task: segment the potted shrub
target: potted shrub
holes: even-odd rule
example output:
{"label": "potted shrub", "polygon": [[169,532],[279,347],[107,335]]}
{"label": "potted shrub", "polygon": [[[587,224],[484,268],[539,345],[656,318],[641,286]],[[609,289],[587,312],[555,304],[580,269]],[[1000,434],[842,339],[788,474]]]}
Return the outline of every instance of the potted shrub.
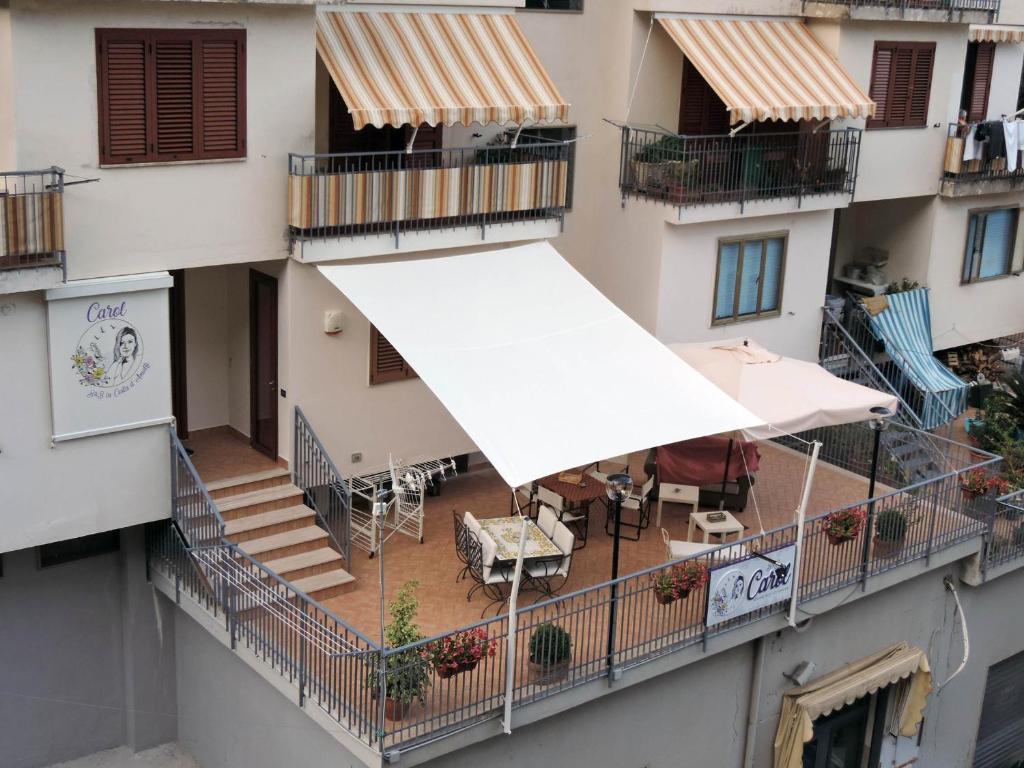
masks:
{"label": "potted shrub", "polygon": [[539,685],[547,685],[566,679],[571,658],[571,639],[569,633],[557,625],[545,622],[539,625],[532,633],[529,644],[529,664],[530,682]]}
{"label": "potted shrub", "polygon": [[992,482],[998,479],[991,475],[984,469],[980,468],[976,468],[961,476],[960,481],[961,490],[965,499],[972,500],[987,494],[992,487]]}
{"label": "potted shrub", "polygon": [[495,649],[493,643],[483,628],[476,628],[455,633],[428,644],[424,650],[424,655],[440,678],[446,679],[460,673],[474,669],[483,657],[494,657]]}
{"label": "potted shrub", "polygon": [[[385,703],[385,718],[394,721],[405,718],[413,701],[417,700],[422,703],[424,690],[430,684],[429,663],[419,649],[409,649],[387,656],[384,673]],[[401,588],[396,599],[387,605],[392,621],[385,628],[385,638],[388,648],[401,648],[420,641],[423,637],[414,619],[418,610],[418,602],[414,595],[419,582],[409,580]],[[379,698],[381,657],[377,654],[371,657],[366,683],[372,690],[374,699]]]}
{"label": "potted shrub", "polygon": [[643,191],[651,187],[666,187],[667,178],[673,167],[681,164],[683,156],[683,143],[680,138],[666,135],[651,143],[643,145],[634,155],[630,164],[633,184],[638,190]]}
{"label": "potted shrub", "polygon": [[666,605],[680,599],[686,598],[691,591],[702,587],[708,582],[708,570],[704,563],[696,561],[688,561],[665,570],[652,574],[653,590],[656,600],[659,604]]}
{"label": "potted shrub", "polygon": [[822,521],[822,528],[830,543],[837,546],[854,539],[858,536],[862,529],[866,519],[866,512],[862,507],[832,511]]}
{"label": "potted shrub", "polygon": [[890,557],[896,554],[902,549],[905,536],[909,527],[909,520],[905,511],[899,507],[891,507],[878,514],[875,520],[874,551],[876,557]]}

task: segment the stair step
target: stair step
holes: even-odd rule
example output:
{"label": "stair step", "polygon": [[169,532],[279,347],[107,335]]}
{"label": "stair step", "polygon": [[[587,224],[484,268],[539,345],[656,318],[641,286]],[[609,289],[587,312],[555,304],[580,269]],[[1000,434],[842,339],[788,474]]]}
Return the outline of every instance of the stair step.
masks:
{"label": "stair step", "polygon": [[241,543],[241,549],[253,558],[263,561],[276,560],[322,548],[328,546],[328,536],[325,531],[314,524],[306,527],[274,534],[260,538],[251,539]]}
{"label": "stair step", "polygon": [[233,519],[225,521],[225,535],[232,541],[239,544],[254,539],[262,538],[274,534],[305,527],[315,523],[315,513],[308,506],[298,505]]}
{"label": "stair step", "polygon": [[356,580],[354,576],[339,568],[331,571],[292,581],[292,586],[315,600],[322,600],[331,598],[349,591],[353,588]]}
{"label": "stair step", "polygon": [[294,581],[340,568],[343,559],[341,555],[329,547],[323,547],[312,551],[263,562],[264,566],[288,581]]}
{"label": "stair step", "polygon": [[224,479],[206,483],[206,487],[212,498],[219,499],[284,484],[290,481],[290,471],[282,466],[271,469]]}
{"label": "stair step", "polygon": [[303,492],[291,483],[225,497],[217,501],[218,508],[225,519],[231,519],[294,506],[301,502]]}

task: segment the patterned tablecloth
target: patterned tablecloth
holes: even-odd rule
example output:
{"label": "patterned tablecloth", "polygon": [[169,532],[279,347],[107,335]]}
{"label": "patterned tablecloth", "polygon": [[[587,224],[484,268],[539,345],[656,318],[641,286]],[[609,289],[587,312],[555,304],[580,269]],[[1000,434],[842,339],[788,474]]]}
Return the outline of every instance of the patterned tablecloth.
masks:
{"label": "patterned tablecloth", "polygon": [[[496,560],[514,561],[517,555],[521,528],[519,517],[478,519],[482,530],[486,531],[494,541],[496,546]],[[558,548],[531,520],[527,520],[527,537],[524,558],[556,557],[562,554]]]}
{"label": "patterned tablecloth", "polygon": [[577,506],[588,504],[593,500],[605,498],[606,490],[603,482],[587,474],[583,475],[581,484],[573,484],[564,482],[558,479],[558,473],[539,479],[537,484],[563,497],[570,505]]}

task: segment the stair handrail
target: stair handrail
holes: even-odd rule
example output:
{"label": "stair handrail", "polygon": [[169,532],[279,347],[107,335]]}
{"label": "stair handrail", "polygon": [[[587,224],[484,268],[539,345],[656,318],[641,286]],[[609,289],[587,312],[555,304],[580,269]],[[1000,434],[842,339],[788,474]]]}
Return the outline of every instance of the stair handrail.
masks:
{"label": "stair handrail", "polygon": [[[225,521],[190,459],[186,450],[177,435],[175,426],[172,422],[169,426],[171,449],[171,500],[172,518],[186,538],[186,542],[192,547],[219,544],[225,541]],[[183,494],[180,484],[182,468],[193,486],[193,493]],[[193,540],[196,533],[200,536],[200,541]],[[198,504],[194,503],[198,493]]]}
{"label": "stair handrail", "polygon": [[[295,405],[292,475],[293,483],[302,491],[308,504],[315,514],[320,527],[325,530],[335,548],[344,558],[347,565],[351,565],[351,507],[352,503],[350,489],[342,474],[337,468],[300,406]],[[300,454],[303,430],[316,454],[307,458],[320,462],[320,469],[325,473],[329,492],[337,492],[342,489],[341,502],[347,511],[345,523],[346,527],[345,544],[340,542],[326,517],[306,487],[304,471],[306,466],[300,461]]]}

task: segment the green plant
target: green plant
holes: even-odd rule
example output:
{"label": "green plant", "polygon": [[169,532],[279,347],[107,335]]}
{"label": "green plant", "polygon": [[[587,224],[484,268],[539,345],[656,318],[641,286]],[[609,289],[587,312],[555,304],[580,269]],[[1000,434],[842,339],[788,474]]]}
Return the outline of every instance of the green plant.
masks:
{"label": "green plant", "polygon": [[680,138],[673,136],[663,136],[656,141],[645,145],[636,152],[634,159],[639,162],[646,163],[657,163],[683,160],[684,143]]}
{"label": "green plant", "polygon": [[919,283],[903,276],[900,280],[894,281],[887,286],[885,293],[888,295],[906,291],[914,290],[921,287]]}
{"label": "green plant", "polygon": [[656,592],[664,596],[676,599],[683,597],[690,592],[703,586],[708,582],[708,568],[702,562],[694,561],[689,561],[658,572],[652,575],[653,587]]}
{"label": "green plant", "polygon": [[866,518],[866,512],[862,507],[838,510],[829,513],[822,521],[822,528],[826,535],[838,540],[845,541],[852,540],[860,533]]}
{"label": "green plant", "polygon": [[443,674],[457,672],[475,665],[486,656],[493,657],[495,652],[494,645],[483,628],[476,628],[451,634],[428,644],[424,650],[424,656],[438,673]]}
{"label": "green plant", "polygon": [[899,542],[903,540],[909,527],[909,520],[905,511],[899,507],[891,507],[879,513],[875,521],[875,535],[878,540],[889,542]]}
{"label": "green plant", "polygon": [[529,659],[531,663],[549,667],[568,661],[571,657],[571,638],[568,632],[554,624],[545,622],[539,625],[532,633],[529,644]]}
{"label": "green plant", "polygon": [[[411,703],[414,699],[423,702],[423,690],[430,684],[429,662],[418,649],[411,648],[387,655],[384,674],[386,697],[405,704]],[[413,579],[402,585],[396,599],[387,605],[392,621],[383,629],[387,647],[400,649],[423,639],[423,635],[414,621],[419,605],[414,593],[420,584]],[[374,654],[370,659],[366,683],[375,693],[380,687],[380,654]]]}

